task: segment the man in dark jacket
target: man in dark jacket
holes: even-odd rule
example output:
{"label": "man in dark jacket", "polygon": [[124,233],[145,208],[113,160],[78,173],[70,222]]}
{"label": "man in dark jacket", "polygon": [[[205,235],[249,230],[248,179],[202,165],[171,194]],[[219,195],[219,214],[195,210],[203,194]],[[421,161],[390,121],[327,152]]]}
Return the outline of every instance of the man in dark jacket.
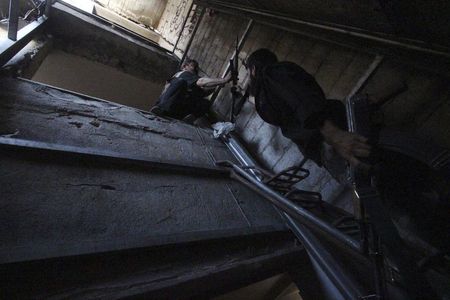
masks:
{"label": "man in dark jacket", "polygon": [[320,145],[324,141],[331,145],[338,154],[355,166],[360,164],[358,157],[365,157],[369,155],[370,149],[366,138],[346,131],[345,109],[342,103],[336,100],[327,100],[322,90],[313,77],[295,63],[289,62],[279,62],[275,54],[267,49],[258,49],[247,58],[246,66],[250,76],[250,94],[254,96],[256,109],[258,113],[264,121],[281,128],[283,135],[292,140],[307,158],[314,160],[317,164],[322,165],[320,154]]}
{"label": "man in dark jacket", "polygon": [[188,116],[194,116],[194,118],[198,118],[204,115],[208,112],[210,105],[210,101],[205,98],[210,90],[215,87],[226,83],[230,80],[231,76],[229,75],[224,78],[215,78],[201,77],[198,75],[199,67],[198,62],[191,59],[187,59],[182,66],[181,70],[175,74],[172,78],[168,80],[165,87],[156,104],[150,111],[154,113],[178,119],[182,119]]}

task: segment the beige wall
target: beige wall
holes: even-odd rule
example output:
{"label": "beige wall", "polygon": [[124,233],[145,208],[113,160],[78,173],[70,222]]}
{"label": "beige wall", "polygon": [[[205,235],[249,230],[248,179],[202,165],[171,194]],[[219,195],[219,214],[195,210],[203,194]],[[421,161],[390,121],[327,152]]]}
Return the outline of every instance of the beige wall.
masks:
{"label": "beige wall", "polygon": [[167,0],[98,0],[95,1],[119,14],[137,22],[155,28],[158,26],[161,17],[166,7]]}
{"label": "beige wall", "polygon": [[162,89],[162,84],[157,84],[150,81],[144,80],[119,71],[116,69],[102,64],[91,61],[81,57],[69,54],[59,50],[54,50],[49,54],[33,77],[32,80],[74,91],[84,94],[115,102],[144,110],[148,110],[158,97]]}

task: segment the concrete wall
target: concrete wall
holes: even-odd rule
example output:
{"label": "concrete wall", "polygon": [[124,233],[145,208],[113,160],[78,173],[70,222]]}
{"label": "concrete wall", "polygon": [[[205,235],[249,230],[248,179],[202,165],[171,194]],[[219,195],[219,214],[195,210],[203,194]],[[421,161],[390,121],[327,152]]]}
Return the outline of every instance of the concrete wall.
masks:
{"label": "concrete wall", "polygon": [[[46,34],[51,41],[44,50],[27,49],[25,54],[17,55],[20,63],[15,63],[21,70],[20,76],[32,79],[36,81],[141,109],[146,111],[154,104],[163,88],[166,78],[170,77],[177,69],[178,63],[176,58],[162,49],[146,44],[99,22],[88,16],[78,13],[63,5],[56,3],[52,12],[51,23]],[[35,53],[39,54],[38,59],[32,57]],[[29,59],[33,64],[29,66]]]}
{"label": "concrete wall", "polygon": [[155,28],[158,26],[161,17],[166,7],[167,0],[100,0],[95,0],[103,6],[112,10],[120,15],[139,23]]}
{"label": "concrete wall", "polygon": [[56,47],[66,52],[97,62],[113,67],[132,76],[157,83],[162,83],[177,70],[178,62],[176,58],[166,51],[133,38],[91,18],[82,14],[78,13],[63,5],[56,3],[53,7],[52,14],[50,20],[50,32],[54,37]]}
{"label": "concrete wall", "polygon": [[[181,33],[181,37],[177,49],[176,53],[180,58],[182,55],[194,28],[196,21],[199,16],[199,11],[195,5],[193,11],[188,15],[192,0],[168,0],[166,8],[157,29],[161,35],[160,44],[168,49],[172,49]],[[182,24],[187,16],[188,20],[182,33]]]}
{"label": "concrete wall", "polygon": [[[363,53],[349,48],[317,40],[264,25],[256,24],[250,34],[239,57],[241,62],[254,50],[263,47],[273,50],[281,60],[294,61],[315,77],[328,98],[343,100],[352,90],[374,60],[375,55]],[[450,147],[450,139],[445,132],[449,126],[449,88],[443,84],[444,80],[438,76],[403,65],[388,58],[369,81],[363,92],[378,95],[397,83],[406,80],[410,90],[394,99],[384,107],[386,125],[411,130],[433,139],[443,145]],[[303,157],[295,145],[289,140],[283,137],[279,129],[264,122],[257,114],[253,103],[247,101],[236,121],[237,131],[250,150],[267,169],[277,172],[299,163]],[[195,38],[188,56],[199,61],[202,69],[210,76],[219,76],[224,70],[233,51],[232,46],[236,33],[240,35],[248,20],[238,17],[234,17],[221,13],[206,15]],[[337,203],[342,200],[348,191],[331,177],[328,172],[309,161],[306,166],[312,171],[312,175],[299,186],[303,188],[321,192],[326,200]],[[228,118],[231,98],[229,88],[224,88],[214,104],[214,109],[223,120]],[[241,67],[239,74],[240,84],[244,86],[248,80],[245,68]],[[350,210],[350,203],[340,205]]]}
{"label": "concrete wall", "polygon": [[144,110],[148,110],[156,102],[163,87],[163,84],[141,79],[122,72],[112,67],[61,51],[56,49],[48,55],[32,78],[32,80],[73,91],[111,101],[132,107]]}

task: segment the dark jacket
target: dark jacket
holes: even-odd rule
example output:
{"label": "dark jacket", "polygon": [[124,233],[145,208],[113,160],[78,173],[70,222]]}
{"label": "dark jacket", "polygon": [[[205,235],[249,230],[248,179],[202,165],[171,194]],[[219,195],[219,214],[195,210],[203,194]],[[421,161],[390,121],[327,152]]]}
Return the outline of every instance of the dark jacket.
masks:
{"label": "dark jacket", "polygon": [[314,78],[298,65],[290,62],[280,62],[266,67],[259,72],[256,77],[255,98],[256,110],[264,121],[281,128],[283,135],[292,140],[307,158],[312,159],[321,166],[320,151],[320,145],[323,139],[319,130],[325,119],[331,120],[341,127],[345,126],[345,112],[344,107],[341,102],[334,100],[327,100],[322,90]]}

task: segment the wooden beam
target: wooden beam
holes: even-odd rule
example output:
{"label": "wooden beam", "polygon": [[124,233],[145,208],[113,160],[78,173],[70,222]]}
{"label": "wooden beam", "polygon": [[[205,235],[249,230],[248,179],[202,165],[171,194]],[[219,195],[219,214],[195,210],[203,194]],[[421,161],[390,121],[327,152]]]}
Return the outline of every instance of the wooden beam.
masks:
{"label": "wooden beam", "polygon": [[55,144],[36,141],[13,138],[0,137],[0,151],[9,151],[27,153],[31,153],[32,156],[43,157],[48,157],[52,160],[60,156],[65,160],[72,158],[79,159],[89,159],[97,162],[100,161],[110,164],[122,164],[128,166],[137,166],[154,170],[162,170],[185,173],[192,175],[218,176],[228,178],[229,174],[228,170],[219,167],[208,165],[193,164],[181,163],[173,161],[152,160],[146,157],[131,155],[126,155],[119,153],[91,148]]}

